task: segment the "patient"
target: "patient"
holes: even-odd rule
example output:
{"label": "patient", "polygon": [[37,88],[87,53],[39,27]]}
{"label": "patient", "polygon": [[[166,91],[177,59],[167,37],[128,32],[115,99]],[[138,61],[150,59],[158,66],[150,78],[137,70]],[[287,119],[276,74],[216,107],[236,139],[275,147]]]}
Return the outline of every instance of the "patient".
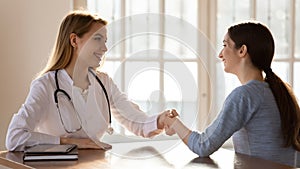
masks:
{"label": "patient", "polygon": [[[224,64],[224,71],[236,75],[242,85],[233,90],[226,99],[222,109],[215,120],[202,132],[192,131],[183,124],[179,118],[169,118],[164,122],[167,126],[169,135],[176,133],[191,150],[201,156],[208,156],[220,148],[225,141],[232,136],[233,140],[234,148],[236,152],[269,160],[296,167],[300,165],[300,159],[298,153],[300,149],[300,139],[299,135],[300,121],[300,115],[299,106],[292,90],[289,85],[283,82],[271,69],[271,64],[274,54],[274,41],[270,30],[262,24],[249,22],[247,23],[241,23],[230,27],[223,40],[223,48],[218,56]],[[265,76],[263,75],[264,70]]]}

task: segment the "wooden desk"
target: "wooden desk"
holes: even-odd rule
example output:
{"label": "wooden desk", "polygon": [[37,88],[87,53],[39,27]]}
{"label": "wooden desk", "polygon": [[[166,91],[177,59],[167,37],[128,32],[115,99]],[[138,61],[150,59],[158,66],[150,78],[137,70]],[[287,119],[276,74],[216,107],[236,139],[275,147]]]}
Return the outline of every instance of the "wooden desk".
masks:
{"label": "wooden desk", "polygon": [[[161,141],[139,142],[125,143],[113,144],[113,149],[109,151],[95,150],[79,150],[79,161],[68,161],[26,162],[25,165],[35,168],[43,168],[47,169],[60,168],[66,169],[71,168],[81,168],[90,169],[96,168],[107,169],[105,168],[116,169],[139,168],[143,169],[172,168],[208,168],[237,169],[291,169],[293,168],[273,162],[252,157],[245,155],[235,153],[231,150],[227,150],[222,148],[213,154],[208,158],[200,158],[189,150],[180,140],[173,140],[171,141]],[[10,152],[4,151],[0,153],[0,157],[22,164],[23,162],[22,158],[23,154],[22,152]],[[22,165],[18,167],[14,166],[6,166],[13,168],[24,168],[24,166]],[[0,160],[0,164],[4,165]]]}

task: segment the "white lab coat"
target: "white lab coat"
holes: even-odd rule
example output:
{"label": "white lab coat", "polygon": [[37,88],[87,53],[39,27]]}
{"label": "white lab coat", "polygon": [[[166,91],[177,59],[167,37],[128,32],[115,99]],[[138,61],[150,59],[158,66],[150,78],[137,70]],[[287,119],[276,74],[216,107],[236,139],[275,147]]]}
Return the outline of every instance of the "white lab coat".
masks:
{"label": "white lab coat", "polygon": [[[73,86],[73,82],[65,70],[63,69],[58,72],[58,80],[60,89],[65,90],[71,97],[74,106],[82,122],[83,129],[75,133],[68,134],[64,129],[56,106],[54,100],[54,93],[56,89],[55,80],[55,71],[51,71],[36,79],[32,82],[29,93],[24,104],[22,105],[17,114],[14,114],[8,128],[6,140],[6,146],[9,151],[23,151],[25,146],[31,146],[37,144],[59,144],[61,136],[67,137],[100,139],[108,127],[109,116],[107,102],[103,90],[93,75],[89,73],[90,84],[86,98],[82,95],[82,91],[77,87]],[[96,73],[104,85],[107,91],[110,102],[112,114],[119,123],[137,135],[145,137],[150,137],[154,133],[158,133],[157,124],[157,115],[149,117],[143,112],[134,103],[130,101],[124,93],[122,93],[106,73]],[[67,118],[63,118],[66,126],[75,129],[81,124],[74,114]],[[66,115],[66,112],[61,112],[62,116]]]}

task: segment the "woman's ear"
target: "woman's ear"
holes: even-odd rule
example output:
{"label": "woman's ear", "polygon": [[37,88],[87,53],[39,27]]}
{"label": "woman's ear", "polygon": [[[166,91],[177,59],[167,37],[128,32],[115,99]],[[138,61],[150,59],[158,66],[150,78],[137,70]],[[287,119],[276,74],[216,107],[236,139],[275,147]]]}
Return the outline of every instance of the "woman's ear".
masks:
{"label": "woman's ear", "polygon": [[239,50],[239,53],[240,57],[245,57],[247,53],[247,46],[246,45],[242,45]]}
{"label": "woman's ear", "polygon": [[73,48],[76,48],[77,46],[77,42],[76,41],[77,35],[75,33],[71,33],[70,36],[70,43]]}

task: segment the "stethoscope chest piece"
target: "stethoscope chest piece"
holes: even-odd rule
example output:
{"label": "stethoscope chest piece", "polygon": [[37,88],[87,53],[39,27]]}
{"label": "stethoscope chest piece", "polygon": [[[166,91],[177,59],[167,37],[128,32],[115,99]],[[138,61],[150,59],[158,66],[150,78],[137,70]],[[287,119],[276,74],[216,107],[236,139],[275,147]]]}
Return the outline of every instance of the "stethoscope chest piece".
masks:
{"label": "stethoscope chest piece", "polygon": [[110,135],[112,135],[114,131],[114,129],[110,126],[112,125],[109,125],[106,132]]}

